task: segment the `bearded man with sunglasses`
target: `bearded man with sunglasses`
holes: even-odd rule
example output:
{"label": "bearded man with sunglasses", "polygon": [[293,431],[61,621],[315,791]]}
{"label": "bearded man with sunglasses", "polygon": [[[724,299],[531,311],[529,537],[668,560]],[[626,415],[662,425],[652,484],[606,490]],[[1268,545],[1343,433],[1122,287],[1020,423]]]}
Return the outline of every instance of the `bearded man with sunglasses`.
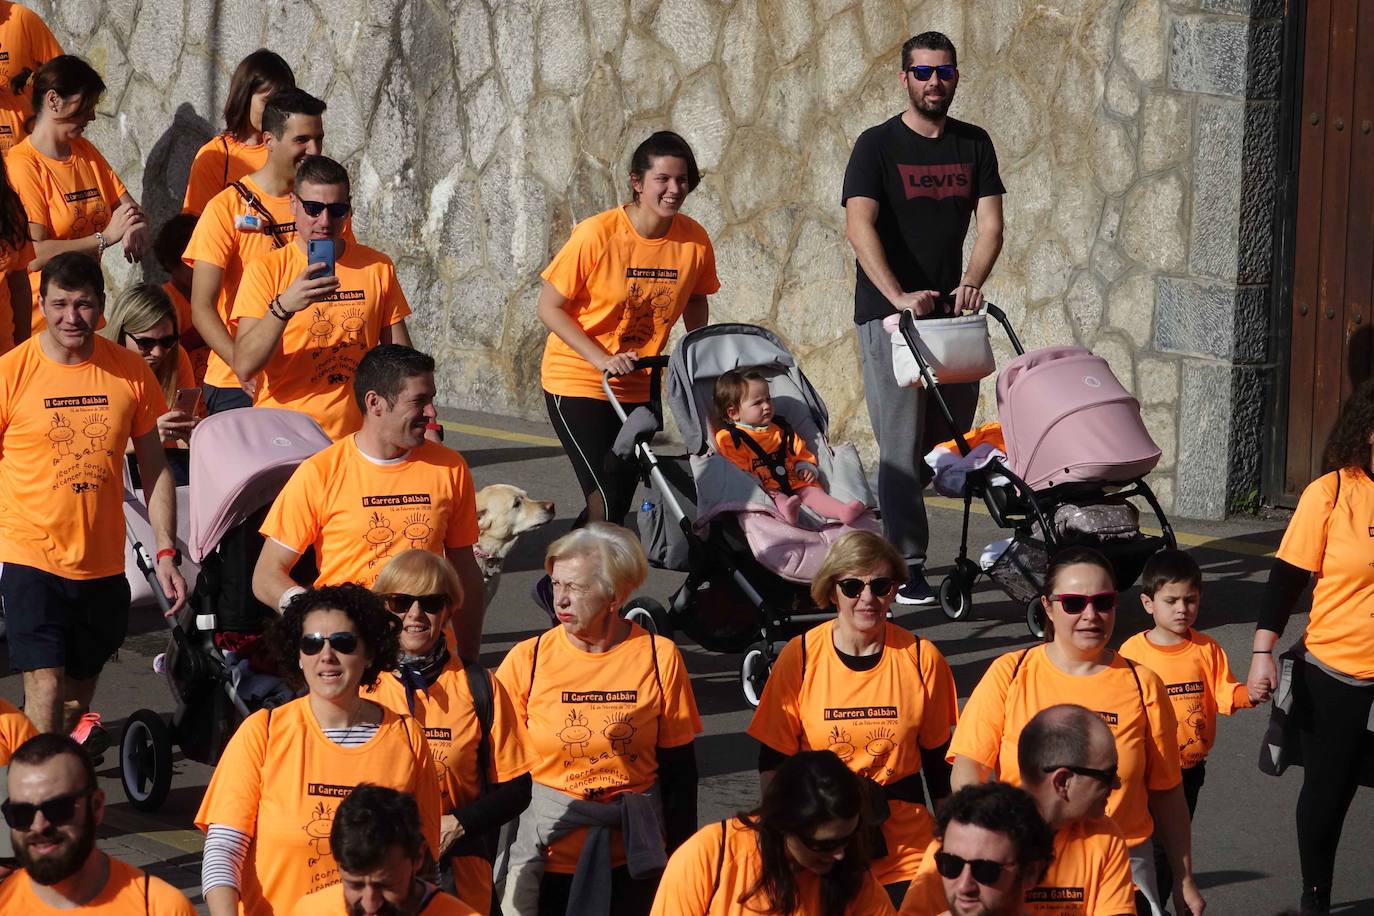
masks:
{"label": "bearded man with sunglasses", "polygon": [[31,738],[16,750],[7,774],[8,798],[1,807],[21,871],[0,883],[0,913],[45,916],[77,910],[123,916],[193,916],[195,910],[187,898],[174,887],[97,849],[95,836],[104,814],[105,793],[97,787],[94,765],[78,744],[70,737],[46,734]]}
{"label": "bearded man with sunglasses", "polygon": [[[1025,894],[1025,912],[1034,916],[1049,916],[1067,911],[1098,916],[1134,916],[1136,911],[1127,844],[1121,829],[1104,814],[1108,796],[1120,783],[1117,753],[1112,733],[1099,716],[1080,705],[1062,704],[1042,710],[1026,724],[1017,743],[1024,788],[1032,796],[1039,812],[1054,833],[1054,858],[1042,879]],[[947,906],[945,890],[936,866],[937,841],[931,848],[900,909],[901,916],[935,916]]]}
{"label": "bearded man with sunglasses", "polygon": [[[936,597],[923,576],[930,531],[921,492],[932,477],[922,458],[931,446],[954,435],[941,416],[929,416],[931,405],[925,388],[899,388],[893,374],[890,337],[882,320],[904,310],[918,317],[944,317],[979,311],[983,305],[982,286],[992,270],[1003,243],[1002,186],[994,146],[985,130],[947,116],[959,82],[956,48],[944,34],[926,31],[903,45],[900,78],[909,100],[906,110],[859,135],[844,177],[842,203],[846,211],[846,232],[857,259],[854,320],[858,328],[867,408],[879,448],[878,497],[887,536],[906,558],[910,573],[896,600],[907,605],[934,605]],[[961,433],[971,425],[978,398],[978,383],[940,386]],[[971,218],[976,218],[977,239],[966,267],[963,263],[963,249]]]}
{"label": "bearded man with sunglasses", "polygon": [[1031,912],[1025,905],[1026,894],[1038,883],[1053,859],[1053,834],[1027,793],[1006,783],[987,783],[963,788],[951,796],[939,814],[936,827],[941,849],[933,854],[949,908],[943,916],[1018,916]]}
{"label": "bearded man with sunglasses", "polygon": [[[313,417],[334,441],[359,430],[363,418],[351,390],[360,358],[379,343],[411,344],[404,318],[411,312],[389,256],[342,237],[351,205],[349,176],[341,164],[324,156],[308,156],[298,166],[290,201],[296,229],[294,241],[246,266],[229,321],[235,339],[233,367],[239,379],[257,378],[254,405],[292,409]],[[333,252],[332,262],[310,260],[310,245],[326,241]]]}

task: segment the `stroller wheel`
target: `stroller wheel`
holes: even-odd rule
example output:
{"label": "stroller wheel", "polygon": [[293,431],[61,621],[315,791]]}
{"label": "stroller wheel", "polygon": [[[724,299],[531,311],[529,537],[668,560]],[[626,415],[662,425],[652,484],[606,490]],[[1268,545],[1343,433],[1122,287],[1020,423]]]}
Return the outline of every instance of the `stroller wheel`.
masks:
{"label": "stroller wheel", "polygon": [[621,610],[622,617],[640,626],[651,633],[671,639],[673,630],[669,616],[662,604],[652,598],[641,596],[630,599]]}
{"label": "stroller wheel", "polygon": [[1045,635],[1045,616],[1040,597],[1034,597],[1027,603],[1026,620],[1029,632],[1037,639],[1043,639]]}
{"label": "stroller wheel", "polygon": [[741,685],[744,696],[750,706],[755,708],[759,705],[771,667],[772,660],[764,642],[756,642],[749,646],[744,655],[741,665]]}
{"label": "stroller wheel", "polygon": [[939,602],[943,612],[948,619],[956,621],[967,617],[972,607],[971,586],[956,572],[952,572],[943,579],[939,587],[938,594]]}
{"label": "stroller wheel", "polygon": [[132,714],[125,723],[119,747],[120,778],[127,799],[134,808],[141,811],[155,811],[161,807],[168,793],[172,776],[172,740],[170,731],[160,715],[148,709],[140,709]]}

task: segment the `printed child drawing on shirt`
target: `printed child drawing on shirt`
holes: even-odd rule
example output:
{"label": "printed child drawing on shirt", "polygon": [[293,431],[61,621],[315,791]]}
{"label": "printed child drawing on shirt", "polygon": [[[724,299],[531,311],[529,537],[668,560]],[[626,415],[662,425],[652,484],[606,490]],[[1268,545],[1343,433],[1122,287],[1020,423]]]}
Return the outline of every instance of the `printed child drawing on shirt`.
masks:
{"label": "printed child drawing on shirt", "polygon": [[796,524],[803,504],[825,518],[851,525],[865,513],[866,505],[857,499],[843,504],[829,494],[820,480],[816,458],[799,435],[776,421],[767,378],[757,369],[733,369],[720,375],[715,383],[714,397],[719,428],[715,436],[716,451],[743,470],[755,476],[771,498],[780,515],[790,524]]}
{"label": "printed child drawing on shirt", "polygon": [[875,780],[886,768],[886,763],[896,746],[894,741],[895,733],[891,728],[884,726],[870,732],[864,749],[871,759],[871,765],[860,769],[860,775]]}
{"label": "printed child drawing on shirt", "polygon": [[433,530],[430,524],[429,516],[418,512],[405,517],[405,527],[402,533],[410,542],[411,547],[415,549],[425,549]]}
{"label": "printed child drawing on shirt", "polygon": [[321,800],[313,809],[311,820],[305,825],[304,830],[310,838],[308,844],[314,853],[307,863],[308,867],[313,867],[324,858],[331,855],[330,836],[333,821],[334,809]]}
{"label": "printed child drawing on shirt", "polygon": [[[569,758],[584,757],[593,732],[587,725],[587,718],[573,709],[568,714],[565,726],[556,734],[563,743],[567,754]],[[572,766],[572,760],[565,761],[565,766]]]}
{"label": "printed child drawing on shirt", "polygon": [[607,725],[602,731],[602,735],[609,741],[613,755],[623,756],[629,753],[630,742],[633,738],[636,732],[629,713],[614,713],[606,718]]}
{"label": "printed child drawing on shirt", "polygon": [[838,726],[834,726],[829,736],[829,745],[828,749],[838,756],[842,761],[848,762],[856,751],[850,734]]}
{"label": "printed child drawing on shirt", "polygon": [[375,553],[375,558],[368,564],[371,565],[386,558],[389,554],[390,547],[396,536],[389,518],[378,510],[372,513],[368,520],[369,528],[365,535],[366,540],[372,547]]}
{"label": "printed child drawing on shirt", "polygon": [[[50,431],[46,433],[58,456],[66,457],[72,454],[71,444],[76,435],[69,420],[59,412],[52,416]],[[55,466],[59,461],[55,458],[53,462]]]}

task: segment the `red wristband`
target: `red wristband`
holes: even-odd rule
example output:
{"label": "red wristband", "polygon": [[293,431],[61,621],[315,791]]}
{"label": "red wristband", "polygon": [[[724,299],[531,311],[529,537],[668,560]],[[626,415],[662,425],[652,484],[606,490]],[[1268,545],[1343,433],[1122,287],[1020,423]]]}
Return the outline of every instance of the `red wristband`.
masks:
{"label": "red wristband", "polygon": [[160,562],[165,557],[170,557],[175,558],[179,552],[173,548],[165,548],[157,551],[155,558],[155,562]]}

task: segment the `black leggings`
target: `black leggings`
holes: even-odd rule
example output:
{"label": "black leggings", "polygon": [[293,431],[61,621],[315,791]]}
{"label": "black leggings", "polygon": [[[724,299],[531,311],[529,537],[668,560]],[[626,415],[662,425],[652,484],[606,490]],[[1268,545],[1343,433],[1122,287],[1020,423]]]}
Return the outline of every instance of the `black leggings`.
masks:
{"label": "black leggings", "polygon": [[1304,777],[1296,809],[1298,845],[1304,889],[1331,892],[1335,860],[1343,823],[1357,788],[1362,757],[1372,751],[1368,722],[1374,698],[1374,687],[1358,687],[1341,682],[1309,663],[1297,666],[1294,682],[1295,710],[1299,718]]}
{"label": "black leggings", "polygon": [[[633,459],[621,459],[610,451],[623,425],[607,400],[553,395],[546,391],[545,400],[551,423],[572,464],[587,504],[573,525],[579,527],[591,521],[608,521],[622,525],[636,491],[637,473]],[[627,415],[642,404],[621,404]]]}

